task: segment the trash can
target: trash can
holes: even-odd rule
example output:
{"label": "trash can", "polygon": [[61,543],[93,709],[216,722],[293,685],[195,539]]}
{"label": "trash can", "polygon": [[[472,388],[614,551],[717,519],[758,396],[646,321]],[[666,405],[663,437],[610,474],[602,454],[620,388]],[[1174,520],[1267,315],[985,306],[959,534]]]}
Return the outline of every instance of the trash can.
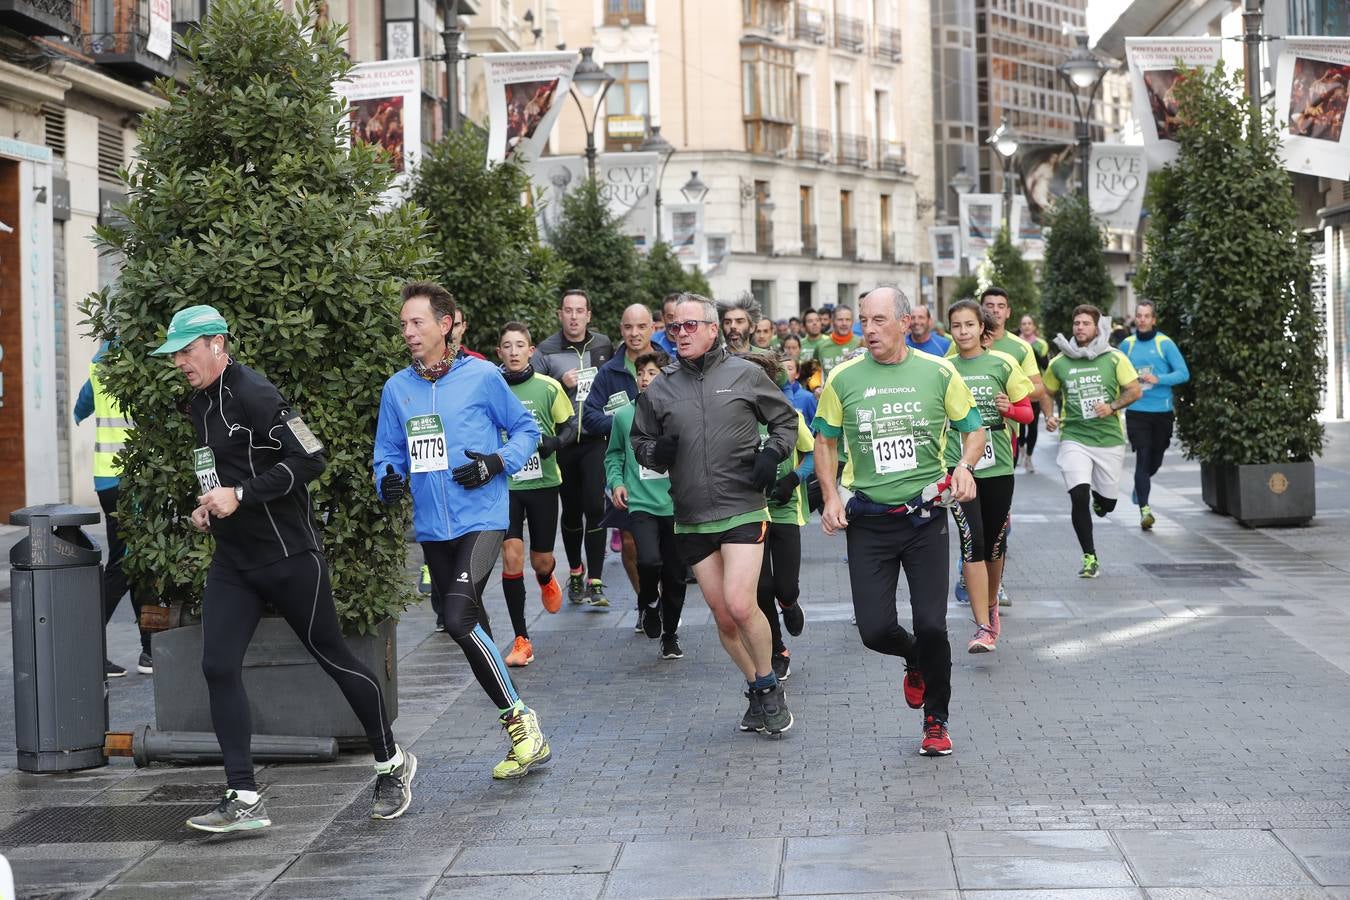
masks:
{"label": "trash can", "polygon": [[56,503],[19,509],[10,515],[11,524],[29,527],[29,534],[11,549],[11,596],[17,762],[19,769],[30,772],[65,772],[105,765],[104,740],[109,718],[104,668],[105,642],[99,547],[79,526],[98,523],[99,511]]}

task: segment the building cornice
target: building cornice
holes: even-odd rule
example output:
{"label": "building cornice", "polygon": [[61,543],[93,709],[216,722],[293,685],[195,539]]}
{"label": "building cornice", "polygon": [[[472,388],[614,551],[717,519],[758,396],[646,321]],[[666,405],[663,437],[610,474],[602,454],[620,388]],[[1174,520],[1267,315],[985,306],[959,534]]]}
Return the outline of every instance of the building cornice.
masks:
{"label": "building cornice", "polygon": [[67,62],[58,62],[52,66],[52,73],[69,83],[71,91],[80,93],[130,111],[140,113],[168,106],[167,101],[153,93],[117,80],[85,66]]}
{"label": "building cornice", "polygon": [[64,81],[22,66],[0,61],[0,96],[26,105],[39,106],[44,103],[53,103],[60,104],[63,100],[68,84]]}

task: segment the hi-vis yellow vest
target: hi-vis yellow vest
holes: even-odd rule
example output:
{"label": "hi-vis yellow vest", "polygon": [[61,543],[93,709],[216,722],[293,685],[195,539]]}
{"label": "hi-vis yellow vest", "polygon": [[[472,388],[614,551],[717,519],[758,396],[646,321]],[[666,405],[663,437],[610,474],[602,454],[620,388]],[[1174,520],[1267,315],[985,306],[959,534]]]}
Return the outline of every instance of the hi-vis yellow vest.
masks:
{"label": "hi-vis yellow vest", "polygon": [[124,447],[128,430],[134,426],[133,422],[125,416],[115,400],[101,384],[97,371],[97,363],[90,363],[90,380],[93,391],[96,423],[96,441],[93,468],[94,477],[120,477],[121,468],[116,456]]}

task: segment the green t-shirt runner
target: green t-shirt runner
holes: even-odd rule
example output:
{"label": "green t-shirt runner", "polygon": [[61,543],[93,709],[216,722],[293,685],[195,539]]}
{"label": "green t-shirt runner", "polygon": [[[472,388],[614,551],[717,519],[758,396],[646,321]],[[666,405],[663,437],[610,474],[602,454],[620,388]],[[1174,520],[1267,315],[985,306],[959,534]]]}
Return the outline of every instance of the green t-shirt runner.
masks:
{"label": "green t-shirt runner", "polygon": [[922,353],[909,352],[896,364],[878,364],[869,352],[838,367],[822,391],[813,430],[835,440],[841,436],[849,454],[842,481],[845,488],[865,493],[875,503],[902,505],[945,474],[945,442],[960,439],[949,435],[948,421],[959,431],[972,431],[982,426],[973,395],[950,361]]}
{"label": "green t-shirt runner", "polygon": [[1043,376],[1043,382],[1048,392],[1059,395],[1061,403],[1061,438],[1094,447],[1115,447],[1125,444],[1122,417],[1119,410],[1106,417],[1097,417],[1095,405],[1100,402],[1111,404],[1118,398],[1123,387],[1138,380],[1137,372],[1125,354],[1113,348],[1092,360],[1071,358],[1061,353],[1052,359]]}
{"label": "green t-shirt runner", "polygon": [[820,362],[823,376],[827,378],[834,368],[846,360],[861,344],[860,339],[855,335],[850,334],[848,342],[841,344],[835,341],[833,337],[829,335],[823,336],[817,344],[816,357]]}
{"label": "green t-shirt runner", "polygon": [[[1002,352],[1013,358],[1019,365],[1024,375],[1029,379],[1039,376],[1041,373],[1036,361],[1035,352],[1029,343],[1019,336],[1005,330],[1004,334],[992,342],[990,349]],[[945,355],[949,360],[959,354],[959,349],[954,339]]]}
{"label": "green t-shirt runner", "polygon": [[[547,375],[536,373],[522,383],[510,385],[510,390],[535,419],[542,437],[556,436],[559,427],[575,415],[574,408],[561,384]],[[555,454],[543,460],[536,449],[519,472],[509,478],[509,490],[534,490],[561,486],[561,475]]]}
{"label": "green t-shirt runner", "polygon": [[820,341],[823,339],[828,339],[826,335],[821,335],[814,338],[804,335],[800,337],[801,348],[801,352],[799,356],[799,362],[807,362],[816,359]]}
{"label": "green t-shirt runner", "polygon": [[[770,499],[768,505],[771,522],[775,524],[788,524],[802,526],[806,525],[808,504],[806,497],[806,486],[803,481],[793,492],[789,500],[783,504],[779,504]],[[798,434],[793,453],[779,464],[775,477],[776,481],[786,477],[798,467],[804,454],[814,452],[814,438],[800,411],[798,411]],[[761,449],[768,434],[767,426],[760,424]]]}
{"label": "green t-shirt runner", "polygon": [[[950,360],[972,393],[985,429],[986,443],[984,452],[976,466],[975,477],[982,478],[1013,474],[1011,438],[1012,430],[996,406],[996,398],[999,393],[1004,393],[1013,404],[1030,395],[1033,385],[1012,356],[996,350],[987,350],[969,360],[958,354]],[[946,446],[946,465],[950,468],[959,462],[961,454],[959,442],[951,439]]]}
{"label": "green t-shirt runner", "polygon": [[644,468],[636,461],[630,442],[630,435],[636,404],[631,402],[615,411],[605,458],[606,483],[610,490],[622,485],[627,492],[627,507],[630,512],[641,512],[660,517],[674,517],[673,501],[670,495],[670,475]]}

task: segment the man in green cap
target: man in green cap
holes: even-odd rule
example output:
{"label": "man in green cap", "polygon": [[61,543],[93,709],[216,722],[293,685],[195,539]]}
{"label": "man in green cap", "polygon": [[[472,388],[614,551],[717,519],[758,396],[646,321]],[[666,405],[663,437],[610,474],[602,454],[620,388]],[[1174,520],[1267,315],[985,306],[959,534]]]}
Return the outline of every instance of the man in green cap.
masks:
{"label": "man in green cap", "polygon": [[248,699],[242,681],[242,661],[266,603],[280,611],[312,656],[337,683],[363,726],[376,760],[377,781],[371,817],[397,819],[409,806],[417,759],[395,743],[380,685],[342,640],[332,597],[328,566],[320,547],[307,485],[325,469],[322,444],[266,378],[228,356],[228,323],[213,306],[192,306],[173,315],[165,342],[152,353],[169,356],[194,390],[188,410],[198,441],[191,458],[201,491],[191,518],[196,529],[213,534],[216,545],[202,600],[203,668],[209,691],[212,722],[222,753],[229,788],[216,809],[187,821],[193,829],[217,833],[264,828],[271,824],[253,775]]}

